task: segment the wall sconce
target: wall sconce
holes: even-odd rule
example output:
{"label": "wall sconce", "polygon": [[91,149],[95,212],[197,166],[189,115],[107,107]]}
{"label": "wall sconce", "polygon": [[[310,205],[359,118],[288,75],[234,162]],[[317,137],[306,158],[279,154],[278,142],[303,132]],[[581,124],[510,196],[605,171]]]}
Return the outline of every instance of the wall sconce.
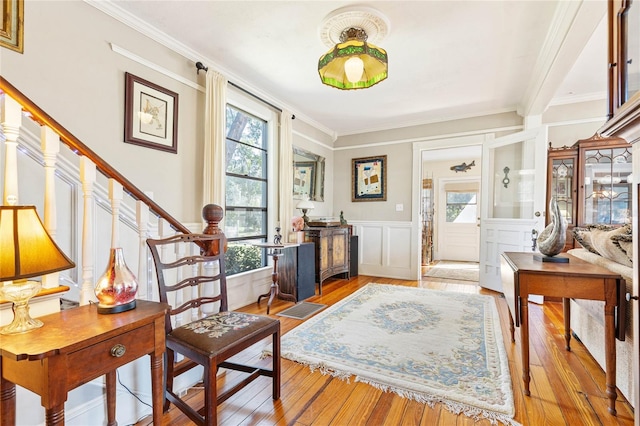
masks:
{"label": "wall sconce", "polygon": [[302,199],[302,200],[297,203],[296,208],[300,210],[303,214],[304,226],[306,230],[309,226],[308,225],[308,220],[309,220],[308,216],[306,216],[307,211],[310,210],[314,209],[314,205],[313,204],[309,199],[309,197],[305,195]]}
{"label": "wall sconce", "polygon": [[0,298],[13,302],[14,317],[12,323],[0,329],[0,334],[12,334],[26,332],[43,326],[42,321],[30,317],[28,301],[41,290],[41,281],[28,281],[27,279],[75,267],[74,263],[63,253],[46,231],[36,211],[35,206],[0,206],[0,283]]}

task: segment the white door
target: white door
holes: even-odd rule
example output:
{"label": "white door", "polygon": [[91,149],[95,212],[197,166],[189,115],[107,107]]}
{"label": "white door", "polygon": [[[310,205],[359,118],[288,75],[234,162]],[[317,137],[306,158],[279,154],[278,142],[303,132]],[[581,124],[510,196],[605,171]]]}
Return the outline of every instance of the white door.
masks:
{"label": "white door", "polygon": [[480,233],[480,286],[502,293],[500,270],[501,253],[509,251],[520,252],[532,252],[532,230],[536,229],[538,233],[544,228],[546,179],[546,150],[547,130],[546,125],[495,139],[484,144],[482,159],[482,184],[484,199],[481,206]]}
{"label": "white door", "polygon": [[437,254],[439,260],[479,262],[479,248],[480,234],[478,225],[480,197],[480,177],[473,178],[439,178],[439,186],[438,205],[437,236],[438,247]]}

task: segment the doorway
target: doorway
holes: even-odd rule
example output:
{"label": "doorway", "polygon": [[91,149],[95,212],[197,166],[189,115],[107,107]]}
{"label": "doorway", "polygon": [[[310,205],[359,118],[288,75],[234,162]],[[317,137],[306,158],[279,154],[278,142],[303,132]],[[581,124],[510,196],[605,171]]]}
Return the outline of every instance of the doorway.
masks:
{"label": "doorway", "polygon": [[[421,151],[421,174],[423,182],[428,181],[433,186],[432,217],[431,235],[422,242],[432,240],[432,261],[454,261],[479,262],[480,230],[478,221],[481,197],[481,162],[482,145],[468,145],[463,147],[428,149]],[[424,199],[419,200],[424,205]]]}

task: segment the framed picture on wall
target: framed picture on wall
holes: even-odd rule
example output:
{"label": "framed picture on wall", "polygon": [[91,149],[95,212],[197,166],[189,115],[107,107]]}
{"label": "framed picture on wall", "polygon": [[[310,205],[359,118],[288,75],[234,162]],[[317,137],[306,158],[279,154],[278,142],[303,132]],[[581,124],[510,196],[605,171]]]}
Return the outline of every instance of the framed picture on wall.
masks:
{"label": "framed picture on wall", "polygon": [[177,153],[178,105],[178,94],[163,88],[160,86],[126,72],[125,87],[125,142],[174,153]]}
{"label": "framed picture on wall", "polygon": [[0,46],[22,53],[23,53],[24,17],[24,0],[4,0],[0,6]]}
{"label": "framed picture on wall", "polygon": [[386,201],[386,174],[386,169],[387,155],[352,159],[352,201]]}
{"label": "framed picture on wall", "polygon": [[303,198],[305,195],[311,197],[315,192],[316,168],[316,163],[311,161],[299,161],[294,163],[294,180],[293,184],[294,190],[294,198]]}

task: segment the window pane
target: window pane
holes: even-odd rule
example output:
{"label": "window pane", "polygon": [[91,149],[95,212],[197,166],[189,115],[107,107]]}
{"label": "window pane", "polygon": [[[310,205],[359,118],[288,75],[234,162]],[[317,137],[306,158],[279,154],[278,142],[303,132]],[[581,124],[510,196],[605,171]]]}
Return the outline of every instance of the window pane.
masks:
{"label": "window pane", "polygon": [[227,138],[257,147],[262,148],[266,147],[264,135],[265,130],[264,121],[250,115],[243,111],[228,106],[226,112]]}
{"label": "window pane", "polygon": [[235,241],[230,241],[226,255],[227,262],[226,271],[230,275],[266,266],[266,257],[261,249],[252,245],[252,242],[263,242],[267,234],[268,215],[267,204],[268,179],[267,160],[267,122],[228,105],[226,109],[227,118],[226,161],[226,206],[225,233],[228,238]]}
{"label": "window pane", "polygon": [[267,185],[266,181],[261,181],[232,176],[226,176],[226,200],[227,208],[232,206],[249,207],[266,207],[267,197]]}
{"label": "window pane", "polygon": [[265,150],[245,145],[231,140],[226,140],[226,172],[230,173],[259,178],[266,178],[266,152]]}
{"label": "window pane", "polygon": [[446,192],[446,197],[447,201],[446,208],[446,222],[451,223],[475,223],[477,216],[477,212],[476,197],[477,193],[473,192]]}
{"label": "window pane", "polygon": [[258,210],[234,209],[228,209],[226,213],[225,222],[225,234],[228,238],[247,237],[261,235],[266,235],[266,231],[267,212]]}
{"label": "window pane", "polygon": [[[251,244],[255,241],[244,241],[240,242],[228,242],[228,249],[225,256],[226,271],[227,275],[231,275],[259,268],[266,264],[265,260],[263,258],[263,250]],[[254,242],[260,242],[258,239]]]}

